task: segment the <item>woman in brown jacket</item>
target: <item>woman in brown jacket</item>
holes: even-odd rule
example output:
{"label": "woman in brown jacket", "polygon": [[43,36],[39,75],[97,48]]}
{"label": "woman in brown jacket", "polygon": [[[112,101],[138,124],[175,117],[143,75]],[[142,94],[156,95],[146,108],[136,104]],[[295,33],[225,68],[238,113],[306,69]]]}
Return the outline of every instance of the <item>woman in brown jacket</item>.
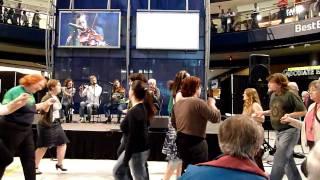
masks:
{"label": "woman in brown jacket", "polygon": [[42,99],[42,101],[46,101],[48,99],[53,98],[55,99],[55,103],[40,113],[42,116],[38,123],[37,127],[38,135],[37,141],[36,158],[35,157],[36,165],[35,163],[36,170],[36,174],[42,174],[38,169],[39,164],[41,160],[45,154],[47,149],[53,147],[57,147],[57,157],[58,161],[55,167],[63,171],[68,171],[63,166],[63,162],[66,150],[66,145],[69,141],[64,131],[61,126],[60,121],[61,117],[60,116],[60,111],[62,106],[57,96],[61,91],[61,85],[58,80],[50,79],[47,84],[48,92]]}

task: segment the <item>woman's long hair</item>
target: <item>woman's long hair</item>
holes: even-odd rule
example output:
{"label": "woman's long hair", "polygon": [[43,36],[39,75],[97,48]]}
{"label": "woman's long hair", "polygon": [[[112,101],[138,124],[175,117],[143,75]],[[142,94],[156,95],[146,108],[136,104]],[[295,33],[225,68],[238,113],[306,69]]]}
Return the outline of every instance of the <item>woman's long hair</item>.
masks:
{"label": "woman's long hair", "polygon": [[151,120],[155,114],[157,110],[153,103],[153,96],[149,93],[148,88],[148,84],[140,80],[136,80],[132,83],[131,88],[132,90],[134,95],[137,100],[144,100],[144,104],[146,108],[147,112],[148,120]]}
{"label": "woman's long hair", "polygon": [[251,115],[252,111],[252,107],[254,103],[258,103],[260,106],[261,104],[258,93],[257,93],[256,89],[252,88],[246,88],[244,92],[248,98],[249,99],[244,100],[243,111],[244,114]]}
{"label": "woman's long hair", "polygon": [[[113,82],[112,93],[125,93],[125,91],[124,86],[123,88],[119,80],[117,79],[116,78]],[[116,87],[115,84],[117,81],[118,81],[120,85],[118,86],[120,87]]]}
{"label": "woman's long hair", "polygon": [[176,75],[174,82],[172,85],[172,94],[173,98],[175,98],[177,93],[178,93],[181,88],[182,80],[189,76],[188,72],[184,70],[180,70],[182,71],[179,71]]}

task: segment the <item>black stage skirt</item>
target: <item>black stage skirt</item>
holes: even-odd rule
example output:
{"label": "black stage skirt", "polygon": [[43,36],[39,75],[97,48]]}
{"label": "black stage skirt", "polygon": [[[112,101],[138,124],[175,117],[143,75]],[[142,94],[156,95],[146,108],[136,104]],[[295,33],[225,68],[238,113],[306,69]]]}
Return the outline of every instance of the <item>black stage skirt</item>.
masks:
{"label": "black stage skirt", "polygon": [[37,127],[38,136],[37,141],[37,147],[47,147],[49,148],[62,145],[70,142],[63,129],[62,128],[60,123],[58,122],[53,122],[51,127],[45,127],[38,124]]}

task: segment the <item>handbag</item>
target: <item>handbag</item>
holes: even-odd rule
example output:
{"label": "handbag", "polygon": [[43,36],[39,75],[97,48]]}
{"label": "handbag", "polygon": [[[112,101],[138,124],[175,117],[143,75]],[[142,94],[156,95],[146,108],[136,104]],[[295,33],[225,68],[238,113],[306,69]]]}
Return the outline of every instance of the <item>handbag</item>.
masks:
{"label": "handbag", "polygon": [[2,139],[0,139],[0,155],[1,153],[0,158],[0,167],[5,167],[9,165],[13,160],[13,156],[11,152],[9,150],[4,143]]}

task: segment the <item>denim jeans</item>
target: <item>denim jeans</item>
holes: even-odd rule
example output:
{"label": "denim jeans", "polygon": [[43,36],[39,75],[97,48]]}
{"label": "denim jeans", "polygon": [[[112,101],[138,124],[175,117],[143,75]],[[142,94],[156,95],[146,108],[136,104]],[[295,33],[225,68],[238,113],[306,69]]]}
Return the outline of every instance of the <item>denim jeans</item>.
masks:
{"label": "denim jeans", "polygon": [[104,108],[105,117],[110,117],[112,113],[111,111],[117,110],[116,111],[115,113],[118,114],[118,121],[120,121],[121,117],[121,116],[123,113],[122,111],[127,108],[127,104],[105,104],[103,108]]}
{"label": "denim jeans", "polygon": [[80,108],[79,111],[80,117],[84,117],[84,111],[86,107],[87,111],[88,119],[90,119],[92,114],[92,110],[93,106],[96,108],[100,107],[99,106],[98,104],[87,103],[82,101],[80,104]]}
{"label": "denim jeans", "polygon": [[118,159],[116,164],[113,169],[113,175],[115,179],[116,180],[129,180],[131,179],[131,175],[126,173],[131,173],[134,180],[148,180],[149,178],[149,173],[147,167],[147,160],[149,156],[151,150],[147,150],[142,152],[132,154],[131,158],[129,162],[129,166],[130,170],[124,169],[128,167],[123,167],[123,161],[125,153],[125,151],[122,152]]}
{"label": "denim jeans", "polygon": [[273,164],[271,172],[270,177],[271,180],[282,180],[283,177],[285,173],[286,174],[288,178],[288,180],[301,180],[301,177],[295,163],[293,156],[293,152],[294,148],[298,141],[299,140],[300,130],[296,128],[289,128],[291,129],[284,130],[276,133],[276,151],[274,157]]}

